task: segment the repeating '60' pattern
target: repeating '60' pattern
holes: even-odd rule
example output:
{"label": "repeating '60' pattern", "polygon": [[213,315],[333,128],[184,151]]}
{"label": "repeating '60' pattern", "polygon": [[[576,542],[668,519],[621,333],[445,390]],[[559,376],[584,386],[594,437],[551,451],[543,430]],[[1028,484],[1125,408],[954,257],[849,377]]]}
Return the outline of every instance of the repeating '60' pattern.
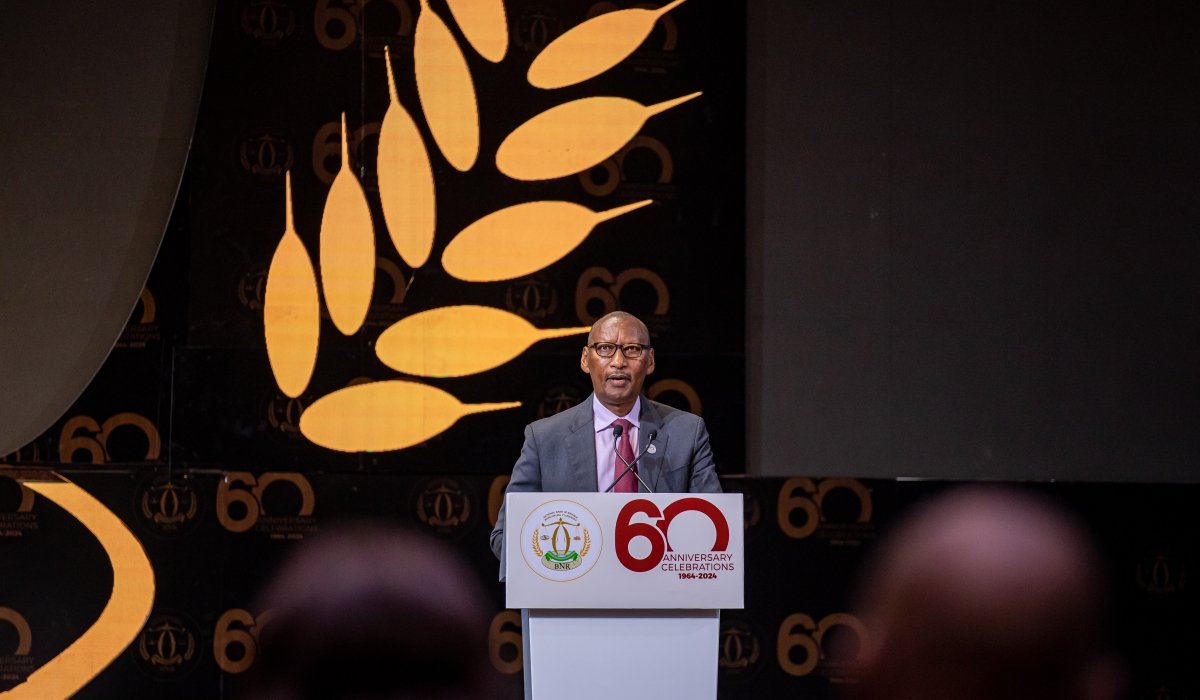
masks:
{"label": "repeating '60' pattern", "polygon": [[[374,287],[375,229],[364,190],[350,166],[344,113],[341,131],[342,164],[327,197],[321,223],[319,249],[320,289],[312,261],[293,224],[290,173],[286,181],[286,226],[269,268],[264,301],[265,340],[271,367],[281,391],[292,398],[304,393],[312,376],[319,343],[321,293],[333,325],[342,334],[353,335],[363,326]],[[319,398],[301,416],[300,430],[311,442],[340,451],[387,451],[413,446],[447,429],[464,415],[519,406],[519,402],[465,404],[441,389],[414,381],[388,380],[350,386]],[[444,249],[440,261],[447,274],[468,282],[500,281],[525,276],[553,264],[579,245],[598,224],[650,204],[648,200],[600,212],[566,201],[534,201],[513,205],[488,214],[461,230]],[[384,331],[376,344],[377,357],[388,367],[412,376],[439,377],[463,376],[485,371],[510,361],[540,339],[585,333],[589,328],[538,329],[514,314],[485,306],[446,306],[408,316]],[[634,138],[648,118],[701,94],[695,93],[648,106],[621,97],[592,96],[557,105],[527,120],[503,140],[494,157],[499,172],[525,182],[575,175],[605,161]],[[379,133],[378,180],[383,214],[390,240],[404,261],[414,269],[426,265],[432,253],[436,226],[436,190],[427,147],[412,116],[399,101],[390,53],[385,49],[390,102]],[[473,80],[464,55],[446,23],[422,0],[414,38],[414,77],[422,111],[437,149],[459,171],[471,170],[479,156],[479,118]],[[678,0],[658,9],[635,8],[610,12],[582,22],[553,41],[532,61],[527,78],[536,88],[551,89],[576,84],[601,74],[621,62],[644,41],[661,15],[684,1]],[[471,46],[488,61],[498,62],[507,54],[507,23],[502,0],[447,0],[452,16]]]}

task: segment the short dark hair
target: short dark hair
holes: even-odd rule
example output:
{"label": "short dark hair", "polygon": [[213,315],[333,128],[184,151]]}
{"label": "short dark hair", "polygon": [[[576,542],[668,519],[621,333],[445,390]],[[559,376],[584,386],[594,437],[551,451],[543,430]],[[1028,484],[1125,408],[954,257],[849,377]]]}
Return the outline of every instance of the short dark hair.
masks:
{"label": "short dark hair", "polygon": [[360,524],[318,535],[295,550],[268,584],[256,606],[259,611],[273,611],[259,634],[259,656],[246,678],[246,697],[292,700],[380,698],[479,700],[492,697],[495,681],[487,651],[487,610],[476,576],[454,550],[421,534]]}
{"label": "short dark hair", "polygon": [[615,319],[619,320],[632,319],[640,329],[645,338],[647,343],[649,343],[650,337],[649,330],[645,323],[632,314],[622,311],[613,311],[598,319],[592,326],[588,336],[588,344],[594,342],[594,336],[597,330],[609,321]]}

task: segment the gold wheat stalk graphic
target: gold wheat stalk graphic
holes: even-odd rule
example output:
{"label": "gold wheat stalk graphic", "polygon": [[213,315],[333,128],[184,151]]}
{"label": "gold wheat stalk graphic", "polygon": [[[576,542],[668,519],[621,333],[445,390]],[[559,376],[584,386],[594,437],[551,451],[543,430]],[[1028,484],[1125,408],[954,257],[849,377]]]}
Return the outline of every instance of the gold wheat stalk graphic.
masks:
{"label": "gold wheat stalk graphic", "polygon": [[[449,393],[421,382],[393,379],[349,386],[319,398],[301,415],[300,431],[312,442],[334,450],[352,452],[397,450],[416,445],[446,430],[464,415],[521,406],[519,402],[464,404]],[[599,224],[653,203],[647,200],[601,212],[565,201],[520,202],[482,217],[455,235],[439,257],[447,274],[467,282],[501,281],[526,276],[554,264],[580,245]],[[467,305],[440,307],[406,317],[384,331],[375,346],[380,361],[392,369],[415,377],[461,377],[485,371],[511,361],[539,340],[585,333],[589,328],[537,329],[515,314],[494,308]],[[596,96],[569,101],[537,114],[506,136],[494,156],[500,173],[517,180],[545,180],[575,175],[609,159],[632,141],[648,118],[699,96],[698,92],[648,106],[622,97]],[[390,49],[384,49],[390,102],[379,133],[378,180],[384,223],[392,243],[403,260],[416,270],[430,259],[436,230],[436,190],[428,149],[411,114],[399,100]],[[363,189],[349,162],[348,136],[343,112],[341,138],[342,164],[326,200],[320,230],[319,272],[324,301],[336,329],[350,336],[361,331],[373,291],[375,268],[375,225]],[[414,35],[414,77],[422,113],[438,151],[459,171],[469,171],[479,159],[479,118],[475,84],[463,51],[446,22],[423,0]],[[319,339],[320,298],[310,256],[293,228],[289,176],[285,230],[268,273],[264,317],[266,349],[277,384],[286,396],[297,397],[306,389],[313,372]],[[634,9],[609,12],[579,24],[546,47],[533,63],[527,77],[533,86],[549,90],[582,82],[614,67],[639,47],[660,17],[684,1],[678,0],[656,10]],[[509,45],[503,0],[447,0],[450,12],[472,48],[490,62],[502,61]]]}

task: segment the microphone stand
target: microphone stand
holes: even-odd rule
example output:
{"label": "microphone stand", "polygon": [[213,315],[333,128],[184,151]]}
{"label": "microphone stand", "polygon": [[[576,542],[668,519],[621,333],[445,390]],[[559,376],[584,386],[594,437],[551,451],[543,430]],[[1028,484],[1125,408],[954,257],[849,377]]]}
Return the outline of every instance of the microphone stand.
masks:
{"label": "microphone stand", "polygon": [[[647,488],[647,492],[654,493],[653,489],[643,480],[634,468],[641,457],[645,455],[657,435],[657,431],[651,431],[648,437],[647,445],[635,459],[632,464],[624,459],[618,450],[614,450],[618,458],[626,465],[626,469],[614,481],[604,492],[610,492],[621,479],[631,471],[640,483]],[[616,426],[614,429],[614,439],[619,441],[622,431],[622,426]]]}

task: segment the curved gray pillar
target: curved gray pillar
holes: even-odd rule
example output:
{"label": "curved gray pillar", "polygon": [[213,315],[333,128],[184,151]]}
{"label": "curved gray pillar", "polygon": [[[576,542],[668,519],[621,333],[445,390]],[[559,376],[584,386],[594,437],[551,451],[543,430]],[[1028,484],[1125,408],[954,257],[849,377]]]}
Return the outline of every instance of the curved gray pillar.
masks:
{"label": "curved gray pillar", "polygon": [[163,236],[183,170],[198,109],[211,33],[213,0],[117,0],[97,3],[74,0],[42,0],[30,3],[7,3],[0,27],[0,280],[0,456],[22,446],[44,431],[70,407],[107,357],[139,297]]}

